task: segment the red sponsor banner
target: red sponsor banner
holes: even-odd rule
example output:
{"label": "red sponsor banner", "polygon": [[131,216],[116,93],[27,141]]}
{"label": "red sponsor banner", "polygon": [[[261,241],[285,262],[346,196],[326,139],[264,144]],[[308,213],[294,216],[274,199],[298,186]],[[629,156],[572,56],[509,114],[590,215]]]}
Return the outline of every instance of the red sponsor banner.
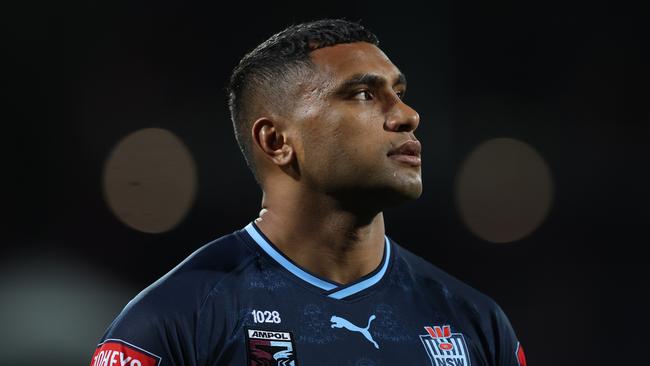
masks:
{"label": "red sponsor banner", "polygon": [[156,366],[159,364],[160,358],[153,354],[130,344],[119,340],[109,340],[101,344],[100,344],[95,352],[91,361],[90,366]]}

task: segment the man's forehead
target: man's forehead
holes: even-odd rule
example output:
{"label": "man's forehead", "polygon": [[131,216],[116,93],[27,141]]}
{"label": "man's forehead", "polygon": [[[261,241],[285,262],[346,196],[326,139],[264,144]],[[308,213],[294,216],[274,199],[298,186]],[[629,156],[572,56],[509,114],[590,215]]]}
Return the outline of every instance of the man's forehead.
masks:
{"label": "man's forehead", "polygon": [[312,61],[316,66],[317,71],[334,84],[338,84],[356,75],[365,74],[373,74],[384,77],[390,81],[397,79],[400,75],[400,71],[380,49],[371,43],[363,42],[356,42],[354,43],[346,43],[322,48],[311,52],[311,57]]}

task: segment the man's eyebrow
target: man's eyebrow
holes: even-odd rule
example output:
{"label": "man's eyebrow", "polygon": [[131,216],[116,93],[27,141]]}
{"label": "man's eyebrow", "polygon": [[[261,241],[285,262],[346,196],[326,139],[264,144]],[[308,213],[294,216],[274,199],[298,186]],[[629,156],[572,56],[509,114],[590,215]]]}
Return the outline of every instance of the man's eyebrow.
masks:
{"label": "man's eyebrow", "polygon": [[[387,81],[384,77],[376,74],[367,73],[363,74],[356,74],[351,77],[342,83],[336,90],[337,93],[344,92],[355,87],[359,85],[367,85],[373,87],[380,87],[385,85]],[[394,82],[392,87],[400,85],[406,86],[406,78],[404,74],[400,72]]]}

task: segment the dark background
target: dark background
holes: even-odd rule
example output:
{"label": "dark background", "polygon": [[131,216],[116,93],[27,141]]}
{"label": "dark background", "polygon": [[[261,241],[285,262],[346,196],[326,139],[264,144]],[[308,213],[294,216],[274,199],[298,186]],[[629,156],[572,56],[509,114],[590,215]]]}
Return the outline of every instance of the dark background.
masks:
{"label": "dark background", "polygon": [[[159,3],[119,5],[112,2],[29,3],[3,5],[2,23],[9,40],[4,44],[3,182],[6,202],[0,265],[0,351],[7,365],[62,365],[87,364],[104,329],[129,299],[201,245],[244,226],[257,216],[261,195],[239,152],[228,116],[224,90],[229,74],[241,56],[272,34],[291,24],[330,16],[359,20],[380,37],[381,47],[409,79],[408,103],[421,113],[421,122],[416,134],[423,144],[423,195],[418,201],[384,212],[389,237],[494,298],[507,312],[527,353],[530,365],[593,365],[643,363],[647,301],[647,233],[648,105],[647,12],[636,4],[597,2],[423,2],[363,2],[203,4]],[[464,224],[455,201],[456,177],[465,158],[482,141],[504,136],[526,142],[544,158],[552,174],[554,195],[549,214],[538,229],[514,243],[494,244],[475,236]],[[155,235],[135,230],[122,223],[109,209],[102,193],[102,174],[109,152],[127,134],[150,126],[172,131],[188,148],[196,164],[198,189],[189,212],[174,229]]]}

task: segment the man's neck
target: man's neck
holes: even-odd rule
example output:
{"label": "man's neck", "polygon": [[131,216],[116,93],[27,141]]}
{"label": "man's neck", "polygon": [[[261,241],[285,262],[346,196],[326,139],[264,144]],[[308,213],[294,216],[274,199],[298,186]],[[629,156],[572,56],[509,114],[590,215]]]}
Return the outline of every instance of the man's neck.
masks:
{"label": "man's neck", "polygon": [[263,208],[255,222],[261,231],[289,258],[312,273],[341,284],[347,284],[375,270],[380,264],[384,251],[384,221],[382,212],[371,214],[360,214],[341,209],[339,204],[329,198],[323,197],[303,199],[279,199],[265,196],[262,204]]}

